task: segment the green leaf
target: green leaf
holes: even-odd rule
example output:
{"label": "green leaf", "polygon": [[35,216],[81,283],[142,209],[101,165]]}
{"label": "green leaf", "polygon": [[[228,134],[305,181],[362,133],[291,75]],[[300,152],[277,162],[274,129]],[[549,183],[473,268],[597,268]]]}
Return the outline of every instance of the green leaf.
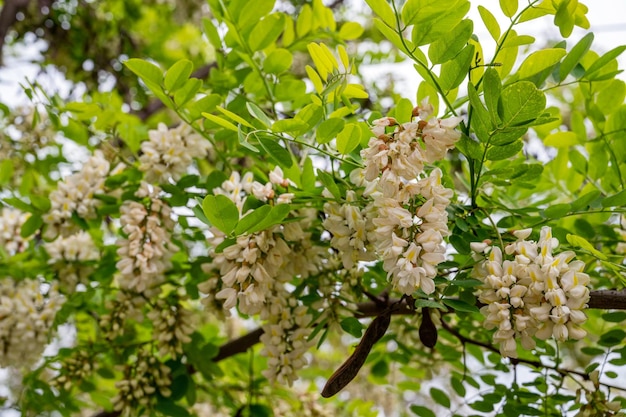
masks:
{"label": "green leaf", "polygon": [[610,312],[602,314],[602,319],[608,322],[616,323],[620,323],[621,322],[626,321],[626,312],[622,311],[618,311],[616,312]]}
{"label": "green leaf", "polygon": [[609,115],[615,112],[624,104],[626,95],[626,86],[623,80],[617,79],[613,79],[606,82],[606,86],[598,93],[595,100],[600,111],[604,114]]}
{"label": "green leaf", "polygon": [[487,150],[486,159],[493,161],[501,160],[509,158],[515,155],[521,151],[523,147],[522,141],[513,141],[515,142],[502,146],[492,146]]}
{"label": "green leaf", "polygon": [[160,397],[155,406],[155,410],[160,412],[163,416],[180,417],[191,417],[191,415],[187,409],[181,406],[170,400]]}
{"label": "green leaf", "polygon": [[585,239],[583,237],[571,234],[567,234],[566,238],[570,245],[583,249],[589,252],[596,257],[601,260],[607,260],[607,256],[603,253],[599,251],[590,243]]}
{"label": "green leaf", "polygon": [[277,48],[270,52],[266,58],[263,63],[263,67],[266,72],[273,74],[279,74],[284,72],[288,70],[291,66],[293,62],[293,56],[289,50],[282,48]]}
{"label": "green leaf", "polygon": [[354,317],[348,317],[341,320],[340,324],[343,330],[356,338],[362,338],[363,325],[359,320]]}
{"label": "green leaf", "polygon": [[174,93],[174,101],[179,108],[183,106],[196,96],[202,85],[202,81],[195,78],[191,78],[186,80],[184,85]]}
{"label": "green leaf", "polygon": [[590,67],[586,69],[586,73],[584,78],[589,79],[593,79],[592,75],[597,72],[601,70],[603,67],[623,53],[626,49],[626,45],[621,45],[609,51],[603,55],[593,63]]}
{"label": "green leaf", "polygon": [[550,134],[543,141],[545,146],[549,146],[558,148],[574,146],[580,143],[580,141],[577,134],[573,132],[569,131],[561,131]]}
{"label": "green leaf", "polygon": [[542,71],[555,65],[566,55],[566,51],[561,48],[546,48],[532,53],[526,58],[519,68],[518,73],[520,79],[528,78]]}
{"label": "green leaf", "polygon": [[14,170],[14,164],[12,160],[8,158],[1,161],[0,162],[0,185],[5,184],[12,178]]}
{"label": "green leaf", "polygon": [[25,238],[30,236],[40,229],[43,225],[43,219],[41,215],[37,214],[32,214],[24,223],[21,228],[20,233],[21,237]]}
{"label": "green leaf", "polygon": [[500,103],[502,108],[500,115],[504,126],[515,126],[529,123],[534,120],[545,110],[546,100],[544,93],[536,88],[532,82],[526,81],[521,81],[508,86],[502,91]]}
{"label": "green leaf", "polygon": [[268,216],[272,209],[271,205],[263,205],[248,213],[242,218],[238,222],[236,228],[235,226],[234,232],[236,235],[240,235],[248,231],[254,226],[259,223]]}
{"label": "green leaf", "polygon": [[563,203],[561,204],[556,204],[549,207],[544,210],[544,215],[549,218],[555,219],[559,219],[568,214],[571,210],[571,204]]}
{"label": "green leaf", "polygon": [[273,13],[266,16],[255,24],[249,36],[248,40],[250,48],[253,52],[265,49],[276,41],[282,32],[284,27],[284,21],[283,23],[284,15],[277,13]]}
{"label": "green leaf", "polygon": [[234,202],[224,195],[209,195],[204,198],[202,205],[203,212],[211,224],[227,235],[231,233],[239,220],[239,212]]}
{"label": "green leaf", "polygon": [[270,158],[271,158],[275,161],[281,166],[288,168],[292,166],[293,162],[291,155],[288,150],[287,150],[278,144],[277,141],[263,137],[258,137],[259,142],[265,150]]}
{"label": "green leaf", "polygon": [[324,144],[329,142],[336,137],[338,133],[342,131],[345,125],[344,119],[335,118],[331,118],[324,121],[318,126],[316,133],[316,141],[321,144]]}
{"label": "green leaf", "polygon": [[359,144],[361,139],[361,130],[357,123],[347,123],[343,129],[337,136],[336,140],[337,150],[342,154],[348,154],[354,150]]}
{"label": "green leaf", "polygon": [[244,126],[254,129],[254,126],[249,122],[240,116],[235,113],[217,105],[216,110],[217,110],[232,120]]}
{"label": "green leaf", "polygon": [[483,6],[479,5],[478,8],[479,13],[487,29],[492,37],[496,43],[499,41],[501,30],[497,20],[491,12]]}
{"label": "green leaf", "polygon": [[623,340],[626,338],[626,332],[621,329],[613,329],[601,335],[600,339],[597,343],[602,346],[609,347],[621,345]]}
{"label": "green leaf", "polygon": [[264,230],[266,230],[278,224],[282,223],[285,217],[289,214],[291,210],[291,206],[288,204],[280,204],[273,206],[268,215],[254,226],[248,229],[248,233],[255,233]]}
{"label": "green leaf", "polygon": [[418,14],[418,18],[413,22],[414,26],[411,36],[412,43],[418,46],[426,45],[435,41],[449,33],[450,29],[456,27],[466,15],[470,8],[470,2],[466,0],[423,0],[422,3],[428,4],[428,7],[422,7]]}
{"label": "green leaf", "polygon": [[220,50],[222,47],[222,43],[217,28],[214,24],[212,20],[207,18],[202,19],[203,26],[205,33],[211,44],[216,50]]}
{"label": "green leaf", "polygon": [[389,3],[385,0],[365,0],[374,13],[379,16],[386,25],[393,27],[395,27],[396,23],[396,19],[395,14],[392,8]]}
{"label": "green leaf", "polygon": [[[398,34],[397,32],[385,24],[381,19],[375,18],[374,21],[374,26],[380,31],[382,35],[401,51],[410,56],[412,49],[417,56],[419,60],[425,64],[426,60],[424,54],[418,49],[413,47],[413,44],[407,39]],[[422,57],[420,60],[420,56]]]}
{"label": "green leaf", "polygon": [[319,169],[318,168],[317,173],[318,178],[326,188],[330,191],[334,198],[338,200],[341,199],[341,194],[339,188],[335,182],[334,177],[330,174]]}
{"label": "green leaf", "polygon": [[152,83],[156,86],[160,86],[163,80],[163,76],[162,71],[159,67],[145,60],[135,58],[131,58],[124,62],[124,65],[146,82]]}
{"label": "green leaf", "polygon": [[483,154],[483,148],[481,144],[471,139],[464,135],[463,135],[457,143],[456,146],[462,154],[469,158],[478,160],[482,158]]}
{"label": "green leaf", "polygon": [[499,122],[497,119],[498,113],[498,105],[502,89],[501,81],[497,71],[492,68],[488,68],[483,76],[484,88],[484,98],[486,106],[492,116],[492,120],[495,124]]}
{"label": "green leaf", "polygon": [[297,119],[283,119],[277,121],[273,123],[272,127],[272,131],[279,133],[284,132],[288,132],[297,134],[297,133],[307,129],[307,124],[303,120]]}
{"label": "green leaf", "polygon": [[238,127],[234,125],[234,124],[218,116],[208,113],[204,112],[200,113],[207,119],[220,126],[232,131],[236,132],[238,131]]}
{"label": "green leaf", "polygon": [[182,59],[173,64],[167,71],[165,75],[164,82],[164,86],[167,91],[171,93],[182,87],[189,78],[193,70],[193,64],[190,60],[186,59]]}
{"label": "green leaf", "polygon": [[578,64],[583,57],[589,50],[594,39],[594,33],[588,33],[574,46],[561,63],[559,70],[559,80],[562,81],[567,77]]}
{"label": "green leaf", "polygon": [[444,304],[455,310],[455,311],[472,313],[475,312],[479,312],[479,308],[474,305],[469,304],[462,300],[446,298],[442,300]]}
{"label": "green leaf", "polygon": [[423,406],[413,404],[413,405],[410,406],[410,410],[416,415],[422,417],[437,417],[435,413],[428,408]]}
{"label": "green leaf", "polygon": [[601,196],[601,192],[598,190],[592,190],[577,199],[571,203],[572,211],[577,211],[586,209],[595,201]]}
{"label": "green leaf", "polygon": [[49,211],[51,207],[51,203],[49,198],[47,197],[36,195],[30,195],[30,199],[33,206],[34,207],[41,212],[44,213]]}
{"label": "green leaf", "polygon": [[430,394],[432,399],[437,403],[441,405],[446,408],[450,408],[451,403],[450,400],[449,396],[442,390],[438,388],[434,387],[433,386],[430,390]]}
{"label": "green leaf", "polygon": [[469,73],[474,56],[475,49],[474,45],[469,44],[453,59],[448,61],[441,65],[440,78],[440,86],[444,92],[448,92],[454,89],[460,85]]}
{"label": "green leaf", "polygon": [[362,35],[364,30],[362,26],[358,22],[344,22],[339,31],[339,37],[344,40],[353,40],[357,39]]}
{"label": "green leaf", "polygon": [[601,201],[602,207],[621,207],[626,206],[626,190],[622,190],[616,194],[605,198]]}
{"label": "green leaf", "polygon": [[500,0],[500,6],[505,16],[512,18],[515,14],[517,12],[518,6],[518,0]]}
{"label": "green leaf", "polygon": [[454,58],[463,48],[467,43],[473,31],[473,22],[468,19],[463,20],[450,31],[443,36],[432,43],[428,50],[428,54],[433,64],[441,64]]}
{"label": "green leaf", "polygon": [[255,104],[251,102],[247,102],[246,107],[248,111],[254,118],[258,120],[266,127],[270,127],[273,123],[271,119],[266,115],[264,111]]}
{"label": "green leaf", "polygon": [[473,84],[469,83],[468,86],[468,92],[471,109],[470,107],[471,115],[471,124],[478,138],[482,142],[487,142],[489,139],[490,133],[493,128],[489,114],[487,110],[483,105]]}

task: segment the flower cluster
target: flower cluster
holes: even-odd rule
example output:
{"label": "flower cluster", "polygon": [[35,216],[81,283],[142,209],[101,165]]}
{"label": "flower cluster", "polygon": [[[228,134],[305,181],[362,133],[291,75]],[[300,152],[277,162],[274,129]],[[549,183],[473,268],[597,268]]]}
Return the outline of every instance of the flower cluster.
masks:
{"label": "flower cluster", "polygon": [[39,359],[50,337],[51,331],[56,313],[61,308],[63,299],[58,292],[56,285],[49,285],[46,292],[42,292],[44,285],[38,281],[28,279],[20,281],[16,281],[10,278],[3,278],[0,282],[0,367],[6,367],[11,366],[16,368],[29,367]]}
{"label": "flower cluster", "polygon": [[103,329],[106,339],[111,340],[124,335],[132,320],[140,323],[143,319],[142,307],[145,303],[145,299],[135,293],[123,291],[118,291],[116,299],[108,300],[105,305],[107,314],[100,316],[99,326]]}
{"label": "flower cluster", "polygon": [[165,271],[170,268],[170,260],[173,245],[170,239],[170,232],[174,225],[171,215],[171,209],[159,198],[160,188],[152,187],[143,182],[136,196],[145,200],[146,204],[135,201],[127,201],[120,207],[122,229],[127,237],[117,241],[118,248],[117,253],[121,258],[116,265],[119,271],[118,282],[122,289],[142,293],[148,297],[159,293],[159,286],[165,282]]}
{"label": "flower cluster", "polygon": [[[202,301],[207,305],[223,299],[223,309],[229,310],[236,306],[245,315],[259,314],[264,323],[264,334],[261,339],[265,345],[265,352],[269,358],[269,369],[264,372],[269,379],[290,385],[296,378],[296,370],[307,364],[304,355],[310,345],[307,338],[311,331],[308,327],[311,320],[306,308],[298,304],[284,285],[295,277],[305,277],[317,271],[322,258],[321,249],[311,244],[311,234],[308,230],[315,218],[315,211],[301,210],[301,220],[274,226],[266,230],[239,236],[235,242],[220,253],[212,252],[212,264],[205,269],[209,274],[209,278],[199,286],[201,291],[210,295]],[[256,182],[250,172],[241,177],[236,171],[213,193],[228,196],[239,208],[241,217],[245,201],[251,195],[257,199],[275,204],[289,203],[294,195],[290,193],[278,193],[290,185],[289,180],[284,178],[282,170],[277,166],[270,174],[268,184]],[[212,229],[211,247],[215,248],[223,242],[225,237],[218,229]],[[211,274],[219,275],[219,281],[212,279]]]}
{"label": "flower cluster", "polygon": [[182,344],[191,342],[190,334],[194,331],[192,324],[192,313],[186,309],[178,302],[171,304],[163,299],[159,299],[155,304],[153,308],[147,315],[153,326],[153,338],[156,342],[159,353],[162,357],[169,355],[174,358],[183,354]]}
{"label": "flower cluster", "polygon": [[488,254],[487,258],[476,266],[476,276],[485,283],[478,300],[486,305],[480,311],[487,317],[484,324],[487,329],[496,329],[492,340],[500,345],[500,350],[503,356],[516,357],[516,338],[520,338],[522,346],[527,350],[535,347],[534,337],[544,340],[552,336],[559,341],[583,338],[587,333],[579,326],[587,320],[583,311],[589,299],[589,276],[583,272],[585,265],[583,261],[573,261],[575,254],[571,251],[565,251],[556,255],[552,252],[559,244],[558,240],[552,237],[551,227],[544,226],[541,230],[539,242],[524,240],[531,234],[531,228],[514,232],[518,240],[505,247],[505,254],[513,259],[504,260],[500,248],[482,243],[473,243],[472,247],[474,251]]}
{"label": "flower cluster", "polygon": [[54,378],[50,384],[68,391],[74,386],[87,379],[92,373],[94,369],[94,359],[88,350],[78,349],[73,351],[71,356],[62,361],[59,371],[59,375]]}
{"label": "flower cluster", "polygon": [[29,238],[22,238],[20,232],[23,225],[30,216],[30,213],[24,213],[17,209],[5,207],[0,212],[0,247],[4,249],[9,256],[23,251],[27,246]]}
{"label": "flower cluster", "polygon": [[70,292],[73,291],[78,283],[84,283],[93,271],[93,267],[88,262],[100,259],[100,254],[90,234],[84,231],[81,231],[77,233],[66,237],[60,237],[53,241],[44,244],[44,248],[49,256],[49,263],[53,265],[58,272],[58,276],[62,286],[67,288]]}
{"label": "flower cluster", "polygon": [[298,306],[296,301],[287,294],[283,287],[280,287],[261,316],[262,320],[266,318],[267,322],[263,327],[264,332],[260,339],[264,346],[262,353],[268,358],[268,369],[263,371],[263,375],[271,381],[276,381],[281,384],[291,385],[297,377],[296,371],[304,367],[308,363],[304,355],[314,343],[307,340],[312,331],[309,326],[313,317],[307,313],[307,306]]}
{"label": "flower cluster", "polygon": [[209,141],[198,134],[186,123],[179,124],[176,128],[170,129],[164,124],[159,123],[157,130],[149,130],[149,140],[142,142],[141,147],[142,154],[139,159],[140,163],[139,169],[145,172],[145,181],[152,183],[166,183],[171,177],[175,182],[184,175],[192,164],[193,158],[204,158],[208,153],[211,146]]}
{"label": "flower cluster", "polygon": [[434,109],[425,101],[412,112],[419,120],[400,125],[395,119],[388,117],[374,121],[373,133],[376,137],[371,138],[367,148],[360,152],[366,168],[351,172],[351,179],[356,185],[364,187],[363,196],[371,201],[361,210],[354,205],[355,196],[350,191],[346,197],[346,202],[341,205],[332,202],[325,205],[327,218],[323,225],[332,233],[331,246],[342,252],[344,267],[352,267],[356,261],[381,259],[394,287],[408,295],[419,289],[428,294],[435,291],[434,278],[437,273],[437,265],[445,260],[444,237],[448,235],[446,208],[454,192],[442,186],[442,172],[434,168],[429,175],[425,173],[424,166],[441,160],[461,135],[454,129],[461,119],[456,117],[443,120],[429,117]]}
{"label": "flower cluster", "polygon": [[125,366],[124,373],[124,379],[115,383],[118,393],[113,400],[114,409],[119,412],[124,416],[130,416],[137,415],[140,409],[150,409],[156,399],[157,393],[164,397],[168,397],[172,394],[170,388],[171,382],[171,371],[169,367],[159,361],[149,353],[141,350],[137,355],[136,360],[131,364]]}
{"label": "flower cluster", "polygon": [[64,236],[74,233],[76,228],[71,221],[73,213],[84,219],[96,218],[96,209],[100,204],[100,200],[96,199],[95,195],[104,193],[104,186],[105,180],[110,170],[110,163],[99,150],[84,163],[80,172],[67,176],[64,180],[59,182],[56,189],[50,193],[51,207],[50,211],[43,217],[47,225],[46,237],[51,239],[56,237],[59,233]]}

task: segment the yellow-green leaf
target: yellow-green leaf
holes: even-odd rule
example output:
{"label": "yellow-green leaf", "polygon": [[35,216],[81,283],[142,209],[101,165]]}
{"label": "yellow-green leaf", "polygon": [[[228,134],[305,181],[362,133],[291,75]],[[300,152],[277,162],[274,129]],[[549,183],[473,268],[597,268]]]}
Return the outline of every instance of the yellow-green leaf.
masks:
{"label": "yellow-green leaf", "polygon": [[232,120],[250,128],[254,128],[254,126],[240,116],[220,106],[219,106],[215,108],[223,114],[228,117]]}
{"label": "yellow-green leaf", "polygon": [[518,71],[519,78],[522,79],[527,78],[555,65],[566,55],[566,51],[561,48],[548,48],[531,53],[524,61]]}
{"label": "yellow-green leaf", "polygon": [[576,145],[580,143],[579,137],[575,132],[569,131],[561,131],[548,135],[544,140],[544,145],[559,148],[568,147]]}
{"label": "yellow-green leaf", "polygon": [[200,113],[207,119],[219,125],[220,126],[232,131],[237,132],[238,130],[237,126],[236,126],[230,122],[212,114],[204,112]]}

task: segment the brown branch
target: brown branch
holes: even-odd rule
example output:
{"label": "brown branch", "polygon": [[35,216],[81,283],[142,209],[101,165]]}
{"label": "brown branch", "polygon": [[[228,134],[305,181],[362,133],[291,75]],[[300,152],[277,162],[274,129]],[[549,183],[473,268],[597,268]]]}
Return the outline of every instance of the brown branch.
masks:
{"label": "brown branch", "polygon": [[599,290],[590,292],[590,299],[588,303],[589,308],[600,309],[609,309],[626,310],[626,290]]}
{"label": "brown branch", "polygon": [[11,26],[16,22],[18,12],[22,9],[26,8],[30,2],[30,0],[6,0],[2,9],[0,12],[0,67],[3,63],[3,48],[5,43],[5,39]]}

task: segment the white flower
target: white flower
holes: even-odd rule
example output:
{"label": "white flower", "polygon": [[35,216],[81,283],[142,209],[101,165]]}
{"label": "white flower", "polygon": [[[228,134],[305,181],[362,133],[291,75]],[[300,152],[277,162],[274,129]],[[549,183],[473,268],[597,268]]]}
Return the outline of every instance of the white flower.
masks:
{"label": "white flower", "polygon": [[145,172],[145,181],[150,182],[165,183],[171,178],[176,181],[184,175],[192,164],[193,158],[204,158],[208,153],[211,147],[210,142],[192,130],[190,126],[184,123],[173,129],[169,129],[165,124],[159,123],[157,130],[148,131],[149,140],[142,142],[141,147],[142,154],[139,159],[140,163],[139,169]]}

